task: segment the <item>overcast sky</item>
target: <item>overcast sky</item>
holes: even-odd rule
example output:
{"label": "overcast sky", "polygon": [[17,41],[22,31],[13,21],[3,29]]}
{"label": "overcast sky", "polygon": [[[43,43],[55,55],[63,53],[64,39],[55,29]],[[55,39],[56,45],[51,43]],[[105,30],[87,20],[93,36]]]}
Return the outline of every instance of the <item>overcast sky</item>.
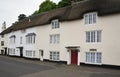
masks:
{"label": "overcast sky", "polygon": [[[6,21],[7,27],[11,26],[11,24],[15,22],[16,21],[17,21],[19,13],[20,14],[24,14],[28,16],[32,14],[36,9],[37,11],[41,2],[46,1],[44,0],[0,0],[0,32],[1,30],[2,24],[5,20]],[[61,0],[50,0],[57,3]]]}

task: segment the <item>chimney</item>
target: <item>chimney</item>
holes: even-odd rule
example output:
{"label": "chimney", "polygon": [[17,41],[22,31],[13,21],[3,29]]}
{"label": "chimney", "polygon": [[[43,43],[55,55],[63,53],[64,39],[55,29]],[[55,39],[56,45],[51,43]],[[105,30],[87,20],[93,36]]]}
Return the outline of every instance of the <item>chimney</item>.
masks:
{"label": "chimney", "polygon": [[4,20],[4,23],[2,25],[2,30],[3,32],[6,28],[6,22]]}

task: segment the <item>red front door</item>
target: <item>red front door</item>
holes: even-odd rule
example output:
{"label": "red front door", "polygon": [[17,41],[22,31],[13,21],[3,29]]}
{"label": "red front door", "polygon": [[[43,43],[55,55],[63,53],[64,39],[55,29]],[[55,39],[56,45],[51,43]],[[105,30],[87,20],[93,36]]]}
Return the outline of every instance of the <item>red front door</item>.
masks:
{"label": "red front door", "polygon": [[78,60],[78,51],[76,50],[71,50],[71,64],[76,64],[77,66]]}

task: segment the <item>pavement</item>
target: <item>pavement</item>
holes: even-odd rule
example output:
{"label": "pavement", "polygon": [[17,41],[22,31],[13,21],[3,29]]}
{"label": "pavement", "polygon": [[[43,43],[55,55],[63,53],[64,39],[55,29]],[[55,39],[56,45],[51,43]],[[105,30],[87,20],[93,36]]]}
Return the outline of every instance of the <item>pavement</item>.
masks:
{"label": "pavement", "polygon": [[69,65],[57,63],[51,62],[43,62],[35,60],[30,60],[22,58],[11,57],[5,56],[1,56],[0,54],[0,77],[120,77],[120,69],[104,68],[98,67],[82,66]]}

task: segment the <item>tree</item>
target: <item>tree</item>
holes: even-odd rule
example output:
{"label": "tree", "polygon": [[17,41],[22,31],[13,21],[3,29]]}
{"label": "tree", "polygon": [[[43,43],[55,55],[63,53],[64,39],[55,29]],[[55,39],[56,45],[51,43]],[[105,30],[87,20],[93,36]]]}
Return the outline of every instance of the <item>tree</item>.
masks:
{"label": "tree", "polygon": [[73,4],[70,2],[76,2],[81,1],[83,0],[62,0],[58,3],[57,7],[59,8],[67,6]]}
{"label": "tree", "polygon": [[71,5],[71,0],[62,0],[58,3],[57,7],[59,8],[64,7],[70,5]]}
{"label": "tree", "polygon": [[40,10],[36,10],[32,15],[35,15],[40,13],[43,12],[49,11],[53,9],[64,7],[72,4],[70,3],[73,1],[77,2],[78,1],[83,1],[81,0],[61,0],[58,4],[57,6],[56,3],[53,2],[49,0],[46,0],[40,4],[39,9]]}
{"label": "tree", "polygon": [[39,14],[39,11],[37,10],[31,15],[34,15]]}
{"label": "tree", "polygon": [[53,1],[47,0],[42,3],[41,4],[39,7],[39,13],[49,11],[56,8],[56,3],[51,2]]}
{"label": "tree", "polygon": [[26,18],[26,15],[24,14],[20,14],[18,17],[18,21],[22,20]]}

